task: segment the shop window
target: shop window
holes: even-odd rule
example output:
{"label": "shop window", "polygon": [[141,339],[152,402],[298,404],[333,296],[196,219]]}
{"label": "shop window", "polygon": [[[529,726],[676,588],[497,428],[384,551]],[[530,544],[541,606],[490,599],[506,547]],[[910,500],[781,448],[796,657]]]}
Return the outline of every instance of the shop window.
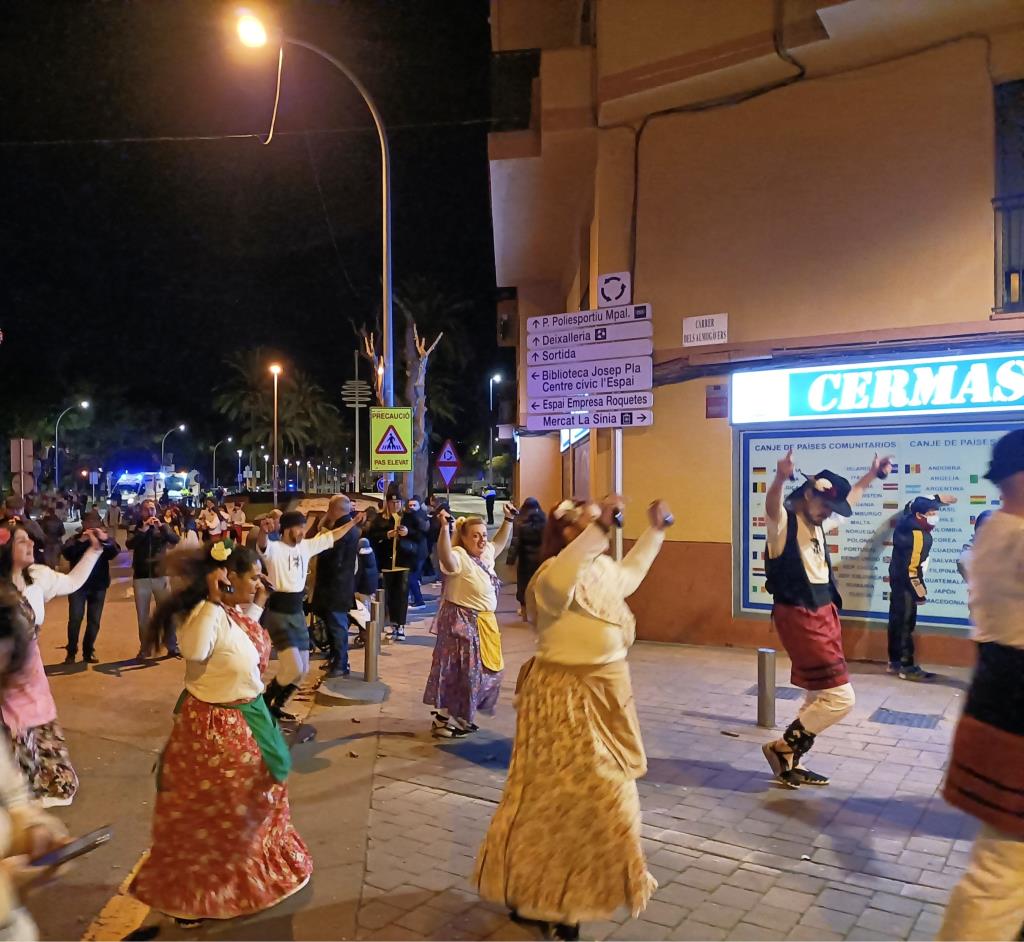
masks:
{"label": "shop window", "polygon": [[995,99],[997,142],[997,192],[993,203],[995,210],[995,313],[1024,313],[1024,175],[1024,80],[995,86]]}

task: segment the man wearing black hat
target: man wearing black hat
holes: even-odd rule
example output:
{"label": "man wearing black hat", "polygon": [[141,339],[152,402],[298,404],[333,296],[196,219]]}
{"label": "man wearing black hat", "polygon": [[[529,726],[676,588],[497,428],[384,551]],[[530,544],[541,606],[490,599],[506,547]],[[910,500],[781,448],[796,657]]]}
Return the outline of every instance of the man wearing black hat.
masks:
{"label": "man wearing black hat", "polygon": [[795,479],[796,468],[792,448],[778,464],[776,476],[766,495],[767,545],[766,588],[773,596],[772,623],[791,660],[791,683],[808,691],[804,704],[782,737],[762,748],[779,784],[795,789],[804,784],[828,785],[828,778],[803,767],[800,760],[811,749],[817,735],[844,718],[853,707],[855,701],[844,654],[839,611],[842,601],[834,575],[823,525],[834,513],[847,518],[865,490],[876,478],[887,475],[892,461],[875,456],[869,471],[854,485],[828,469],[808,478],[783,501],[784,484]]}
{"label": "man wearing black hat", "polygon": [[309,669],[309,636],[303,609],[305,587],[311,558],[330,548],[352,528],[363,523],[363,514],[357,514],[336,528],[322,531],[310,539],[303,539],[307,526],[305,514],[295,510],[282,513],[279,524],[281,539],[275,543],[268,538],[274,522],[269,518],[262,519],[257,539],[257,549],[270,582],[273,588],[261,620],[277,650],[280,664],[277,676],[268,684],[264,697],[272,713],[280,719],[295,719],[282,708]]}
{"label": "man wearing black hat", "polygon": [[894,529],[893,548],[889,569],[890,600],[888,630],[888,671],[905,680],[917,682],[933,682],[936,675],[921,668],[915,661],[914,631],[916,626],[918,606],[927,601],[925,574],[932,543],[932,534],[941,507],[955,502],[957,498],[947,495],[936,495],[932,497],[919,496],[907,504]]}

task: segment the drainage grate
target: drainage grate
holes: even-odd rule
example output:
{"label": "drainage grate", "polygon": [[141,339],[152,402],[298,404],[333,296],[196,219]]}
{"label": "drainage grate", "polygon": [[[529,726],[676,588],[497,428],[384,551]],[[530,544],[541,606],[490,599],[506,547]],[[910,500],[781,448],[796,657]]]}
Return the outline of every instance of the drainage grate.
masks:
{"label": "drainage grate", "polygon": [[870,721],[882,724],[927,729],[936,729],[941,718],[940,715],[890,710],[880,706],[869,718]]}
{"label": "drainage grate", "polygon": [[[799,700],[804,693],[802,689],[791,687],[777,687],[775,696],[777,700]],[[745,691],[745,695],[754,696],[758,696],[758,687],[755,685]]]}

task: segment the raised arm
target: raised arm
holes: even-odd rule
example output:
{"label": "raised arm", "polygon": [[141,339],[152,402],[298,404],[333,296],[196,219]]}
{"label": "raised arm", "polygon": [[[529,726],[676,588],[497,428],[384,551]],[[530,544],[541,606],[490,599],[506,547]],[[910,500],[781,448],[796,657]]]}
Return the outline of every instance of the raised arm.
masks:
{"label": "raised arm", "polygon": [[793,449],[789,449],[785,457],[778,462],[776,475],[766,494],[766,516],[776,523],[781,519],[783,506],[783,492],[786,482],[790,481],[795,474],[795,463],[793,457]]}
{"label": "raised arm", "polygon": [[458,559],[452,548],[451,541],[450,527],[451,515],[445,510],[440,510],[437,515],[440,523],[437,548],[439,562],[443,570],[448,573],[458,572],[460,566]]}
{"label": "raised arm", "polygon": [[517,510],[511,502],[507,502],[504,507],[504,519],[499,529],[495,534],[491,542],[494,549],[495,559],[507,548],[512,535],[513,523]]}
{"label": "raised arm", "polygon": [[593,522],[554,558],[537,580],[535,590],[539,607],[555,612],[564,610],[571,602],[580,576],[585,567],[609,548],[609,530],[597,522]]}
{"label": "raised arm", "polygon": [[666,504],[657,500],[648,508],[650,527],[644,532],[617,567],[620,578],[620,590],[626,599],[637,590],[644,579],[663,545],[666,529],[671,525],[672,515]]}
{"label": "raised arm", "polygon": [[84,585],[103,551],[94,530],[88,530],[89,546],[69,574],[63,574],[44,566],[34,566],[32,572],[33,577],[42,583],[45,601],[48,601],[56,597],[70,595]]}
{"label": "raised arm", "polygon": [[351,520],[338,527],[324,532],[329,532],[332,538],[332,545],[343,537],[354,528],[361,526],[365,519],[365,514],[360,512],[355,515]]}
{"label": "raised arm", "polygon": [[195,606],[179,629],[177,635],[180,650],[184,658],[190,661],[202,662],[208,660],[214,649],[219,621],[225,616],[221,606],[207,599]]}
{"label": "raised arm", "polygon": [[848,502],[852,508],[858,504],[867,488],[879,477],[887,475],[892,467],[892,461],[890,457],[881,458],[876,454],[867,472],[852,487],[848,498]]}

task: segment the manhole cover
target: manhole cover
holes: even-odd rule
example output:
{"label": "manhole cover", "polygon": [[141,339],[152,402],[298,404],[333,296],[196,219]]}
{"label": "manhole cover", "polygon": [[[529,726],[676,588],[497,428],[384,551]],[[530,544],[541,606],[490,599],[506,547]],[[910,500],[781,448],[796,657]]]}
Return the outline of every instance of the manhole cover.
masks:
{"label": "manhole cover", "polygon": [[[790,687],[777,687],[775,696],[777,700],[793,700],[800,699],[806,692],[798,688]],[[755,685],[745,691],[745,695],[754,696],[758,696],[758,687]]]}
{"label": "manhole cover", "polygon": [[927,729],[935,729],[941,719],[940,715],[890,710],[880,706],[869,718],[870,721],[882,724]]}

